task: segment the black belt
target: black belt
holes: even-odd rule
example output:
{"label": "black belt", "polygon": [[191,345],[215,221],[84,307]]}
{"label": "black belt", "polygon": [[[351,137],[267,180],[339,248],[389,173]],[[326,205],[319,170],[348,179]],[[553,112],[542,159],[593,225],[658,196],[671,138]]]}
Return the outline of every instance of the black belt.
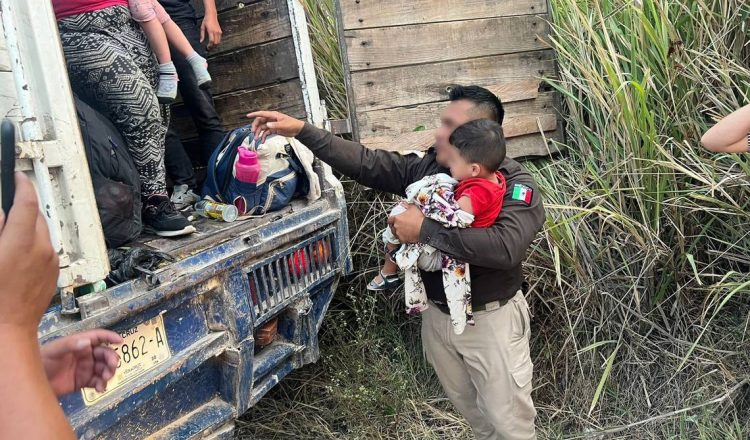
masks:
{"label": "black belt", "polygon": [[[473,305],[472,308],[473,312],[480,312],[489,310],[496,310],[502,307],[508,303],[513,297],[503,299],[489,302],[485,304],[479,305]],[[432,301],[435,306],[442,312],[446,314],[450,315],[450,310],[447,304],[440,302]]]}

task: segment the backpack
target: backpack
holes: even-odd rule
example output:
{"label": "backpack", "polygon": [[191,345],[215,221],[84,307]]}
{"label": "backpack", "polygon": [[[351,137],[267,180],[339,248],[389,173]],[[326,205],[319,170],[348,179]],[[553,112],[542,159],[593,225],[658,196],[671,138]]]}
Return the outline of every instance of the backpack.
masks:
{"label": "backpack", "polygon": [[119,132],[107,118],[76,96],[74,100],[94,190],[96,202],[105,239],[108,248],[115,248],[131,242],[140,236],[142,229],[141,211],[142,207],[140,178],[134,163]]}
{"label": "backpack", "polygon": [[[269,136],[263,144],[256,145],[250,125],[230,131],[213,153],[208,163],[207,174],[203,189],[203,196],[223,203],[232,204],[238,208],[240,216],[245,218],[261,216],[269,212],[276,211],[288,205],[294,197],[304,195],[309,191],[309,183],[300,162],[293,150],[290,140],[280,136]],[[256,184],[242,182],[236,179],[234,168],[239,156],[237,150],[241,147],[257,151],[261,172]]]}

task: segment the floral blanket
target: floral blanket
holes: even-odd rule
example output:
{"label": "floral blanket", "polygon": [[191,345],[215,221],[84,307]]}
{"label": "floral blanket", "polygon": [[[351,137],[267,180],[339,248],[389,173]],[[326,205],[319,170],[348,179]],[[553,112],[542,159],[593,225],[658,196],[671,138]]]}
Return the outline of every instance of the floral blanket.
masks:
{"label": "floral blanket", "polygon": [[[426,217],[436,221],[448,228],[468,228],[475,219],[472,215],[460,209],[454,197],[454,189],[458,182],[446,174],[437,174],[423,178],[408,187],[406,191],[408,202],[419,207]],[[458,335],[462,333],[467,325],[474,325],[471,301],[471,289],[469,265],[442,254],[442,278],[454,332]],[[426,292],[417,263],[422,252],[437,252],[434,248],[425,244],[404,244],[395,254],[396,262],[405,273],[405,297],[408,314],[419,314],[428,307]]]}

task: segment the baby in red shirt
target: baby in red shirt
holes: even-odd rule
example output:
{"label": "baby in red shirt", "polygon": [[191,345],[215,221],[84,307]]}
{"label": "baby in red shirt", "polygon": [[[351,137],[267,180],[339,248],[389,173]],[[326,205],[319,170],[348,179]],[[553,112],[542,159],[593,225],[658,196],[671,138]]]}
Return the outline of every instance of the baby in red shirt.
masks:
{"label": "baby in red shirt", "polygon": [[[475,120],[458,127],[450,137],[451,151],[449,155],[450,174],[458,183],[454,189],[454,199],[462,211],[473,215],[474,219],[470,226],[476,228],[485,228],[493,225],[501,211],[506,188],[505,177],[498,170],[507,155],[502,128],[498,123],[488,120]],[[399,268],[391,255],[402,245],[387,227],[384,236],[386,247],[386,258],[379,275],[372,280],[367,288],[372,291],[392,290],[401,284],[398,274]],[[398,215],[405,209],[398,204],[391,215]],[[429,270],[440,270],[433,267]]]}

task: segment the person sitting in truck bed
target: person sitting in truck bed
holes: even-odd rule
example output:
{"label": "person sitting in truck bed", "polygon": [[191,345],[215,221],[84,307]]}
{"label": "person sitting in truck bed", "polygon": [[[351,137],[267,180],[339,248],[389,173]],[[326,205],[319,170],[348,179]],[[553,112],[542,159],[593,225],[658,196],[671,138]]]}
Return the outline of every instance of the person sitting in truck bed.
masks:
{"label": "person sitting in truck bed", "polygon": [[167,193],[164,159],[164,142],[169,111],[160,107],[156,94],[158,79],[158,65],[142,30],[131,18],[127,0],[52,0],[72,88],[77,95],[95,107],[110,119],[123,136],[140,175],[143,201],[143,221],[148,231],[167,238],[194,233],[195,229],[175,208]]}
{"label": "person sitting in truck bed", "polygon": [[[423,243],[470,265],[472,278],[472,304],[477,324],[458,335],[454,334],[450,318],[443,310],[446,300],[441,272],[422,272],[422,276],[431,305],[422,315],[422,336],[425,355],[434,368],[448,397],[468,421],[478,439],[535,439],[535,409],[531,398],[533,366],[529,352],[530,324],[529,310],[522,288],[524,283],[522,265],[529,247],[545,221],[543,204],[534,179],[515,161],[506,158],[499,170],[506,180],[503,208],[491,228],[446,228],[434,220],[427,219],[417,207],[411,206],[402,214],[388,219],[394,233],[402,243]],[[256,135],[278,134],[298,139],[323,161],[364,186],[403,196],[407,187],[425,176],[447,172],[450,148],[448,139],[455,128],[471,120],[490,119],[502,124],[504,111],[499,99],[489,91],[477,86],[456,87],[450,91],[450,102],[443,111],[435,145],[424,156],[369,149],[360,144],[344,140],[316,127],[277,112],[250,113]]]}

